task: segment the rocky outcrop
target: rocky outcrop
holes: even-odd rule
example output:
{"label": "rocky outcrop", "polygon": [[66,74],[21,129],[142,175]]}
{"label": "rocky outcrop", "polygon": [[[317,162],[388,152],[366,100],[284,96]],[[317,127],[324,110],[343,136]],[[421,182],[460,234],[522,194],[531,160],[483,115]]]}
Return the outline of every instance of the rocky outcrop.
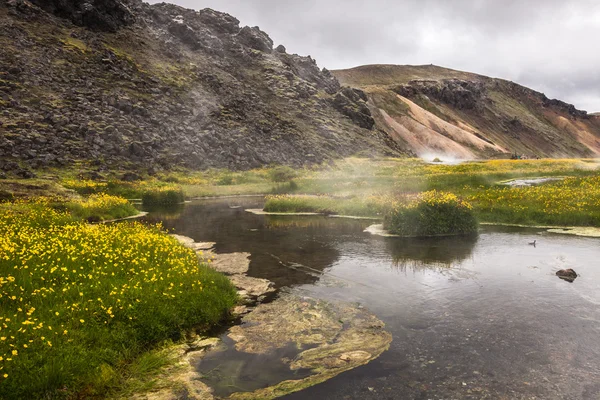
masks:
{"label": "rocky outcrop", "polygon": [[333,104],[336,109],[351,119],[356,124],[363,128],[371,130],[375,124],[375,121],[372,116],[371,112],[366,103],[368,99],[366,95],[362,90],[346,87],[337,93],[333,100]]}
{"label": "rocky outcrop", "polygon": [[482,109],[485,103],[485,88],[483,84],[479,82],[454,79],[440,80],[442,81],[432,80],[415,80],[411,81],[407,84],[397,86],[392,89],[402,96],[413,99],[420,95],[424,95],[442,102],[460,110],[465,109],[469,110]]}
{"label": "rocky outcrop", "polygon": [[31,0],[31,2],[39,6],[43,9],[64,18],[71,20],[74,24],[87,27],[94,30],[110,32],[114,32],[123,27],[133,24],[135,21],[135,17],[125,2],[120,0]]}
{"label": "rocky outcrop", "polygon": [[165,3],[150,5],[137,0],[36,1],[43,9],[23,0],[0,2],[0,109],[0,159],[26,170],[57,166],[62,167],[82,162],[96,168],[98,173],[114,168],[135,169],[150,167],[154,172],[175,167],[249,169],[272,163],[296,166],[320,163],[368,150],[369,154],[398,156],[404,154],[399,145],[383,132],[365,133],[371,126],[365,106],[342,93],[338,98],[340,84],[329,71],[319,68],[313,58],[286,53],[283,45],[273,51],[273,41],[257,27],[240,27],[237,18],[209,9],[196,11]]}
{"label": "rocky outcrop", "polygon": [[242,28],[238,35],[240,42],[253,49],[264,52],[271,52],[273,49],[273,42],[269,36],[265,32],[261,31],[258,27],[247,27]]}

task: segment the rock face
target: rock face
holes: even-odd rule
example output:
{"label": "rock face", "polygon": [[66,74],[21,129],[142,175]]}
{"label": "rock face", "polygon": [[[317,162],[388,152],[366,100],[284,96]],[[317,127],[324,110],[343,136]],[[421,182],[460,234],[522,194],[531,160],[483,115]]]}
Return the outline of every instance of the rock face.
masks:
{"label": "rock face", "polygon": [[380,130],[368,131],[372,127],[365,101],[342,87],[329,71],[319,68],[312,57],[287,54],[283,45],[274,50],[272,39],[257,27],[241,27],[235,17],[210,9],[195,11],[165,3],[150,5],[138,0],[34,0],[6,0],[0,2],[0,144],[0,169],[12,175],[13,167],[28,170],[51,166],[67,166],[77,162],[88,163],[100,173],[107,169],[151,167],[154,172],[179,166],[196,169],[217,168],[248,169],[271,163],[299,166],[318,163],[356,154],[400,156],[405,154],[401,146]]}
{"label": "rock face", "polygon": [[366,103],[368,99],[366,95],[362,90],[345,87],[339,92],[338,92],[333,100],[333,104],[336,109],[348,117],[358,125],[363,128],[371,130],[375,124],[375,121],[372,116],[369,108]]}
{"label": "rock face", "polygon": [[414,98],[420,95],[424,95],[442,102],[460,110],[466,109],[471,110],[477,109],[482,110],[485,104],[483,100],[485,95],[485,88],[481,83],[456,79],[449,79],[440,81],[430,80],[414,80],[404,85],[400,85],[392,89],[397,93],[408,98]]}
{"label": "rock face", "polygon": [[35,4],[49,12],[70,20],[77,25],[84,26],[94,30],[110,32],[115,32],[121,28],[135,23],[135,18],[125,2],[118,0],[85,0],[81,1],[69,0],[30,0]]}
{"label": "rock face", "polygon": [[572,283],[578,276],[576,272],[572,269],[564,269],[566,270],[561,270],[556,272],[556,274],[559,278],[567,281]]}

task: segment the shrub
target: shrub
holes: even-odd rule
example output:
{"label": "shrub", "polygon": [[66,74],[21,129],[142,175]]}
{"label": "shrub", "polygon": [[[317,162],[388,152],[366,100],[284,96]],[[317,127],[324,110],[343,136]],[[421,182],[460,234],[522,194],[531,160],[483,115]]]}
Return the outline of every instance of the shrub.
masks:
{"label": "shrub", "polygon": [[185,198],[184,194],[181,188],[169,186],[167,187],[160,187],[148,189],[142,193],[142,201],[143,205],[172,205],[179,204],[184,202]]}
{"label": "shrub", "polygon": [[279,183],[291,181],[299,175],[293,168],[286,166],[279,166],[269,171],[269,175],[270,179],[274,182],[281,182]]}
{"label": "shrub", "polygon": [[294,180],[290,180],[289,182],[278,184],[271,189],[271,193],[276,194],[281,194],[290,193],[295,191],[298,190],[298,185]]}
{"label": "shrub", "polygon": [[0,399],[76,398],[104,397],[107,390],[118,385],[138,357],[152,347],[166,340],[179,338],[182,331],[198,327],[206,330],[217,325],[236,301],[236,291],[227,278],[204,265],[199,265],[195,252],[180,245],[157,227],[148,227],[138,223],[92,225],[73,221],[67,213],[57,211],[41,204],[32,204],[28,214],[27,205],[17,204],[0,212],[0,370]]}
{"label": "shrub", "polygon": [[478,225],[470,204],[460,199],[453,194],[435,191],[421,193],[414,201],[407,204],[397,204],[384,215],[384,228],[391,233],[403,236],[417,237],[434,236],[464,235],[477,233]]}

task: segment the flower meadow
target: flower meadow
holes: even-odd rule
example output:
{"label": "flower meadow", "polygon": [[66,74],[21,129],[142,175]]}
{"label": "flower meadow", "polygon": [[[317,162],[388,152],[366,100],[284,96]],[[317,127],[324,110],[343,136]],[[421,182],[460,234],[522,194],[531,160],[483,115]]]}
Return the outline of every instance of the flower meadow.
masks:
{"label": "flower meadow", "polygon": [[179,244],[158,226],[148,226],[138,223],[107,224],[91,225],[77,220],[69,213],[52,208],[42,202],[1,206],[0,220],[0,399],[30,399],[52,397],[89,397],[105,393],[127,377],[128,366],[141,354],[166,340],[177,340],[184,331],[193,328],[208,329],[218,324],[237,300],[236,291],[226,277],[199,263],[195,253]]}
{"label": "flower meadow", "polygon": [[478,215],[485,221],[511,223],[586,226],[600,226],[600,176],[580,178],[571,177],[559,182],[550,183],[538,186],[522,187],[501,187],[497,186],[469,191],[467,198],[473,205]]}

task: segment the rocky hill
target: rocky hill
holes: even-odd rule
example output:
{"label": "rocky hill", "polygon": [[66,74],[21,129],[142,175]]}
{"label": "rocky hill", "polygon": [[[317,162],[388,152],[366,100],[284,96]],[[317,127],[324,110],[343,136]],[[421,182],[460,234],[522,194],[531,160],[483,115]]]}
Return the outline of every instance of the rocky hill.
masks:
{"label": "rocky hill", "polygon": [[241,27],[235,17],[209,9],[195,11],[164,3],[151,5],[135,0],[0,0],[0,177],[7,173],[30,177],[30,169],[67,166],[85,166],[98,170],[147,168],[150,172],[177,167],[196,169],[218,168],[247,169],[273,163],[297,166],[321,163],[352,155],[373,156],[439,155],[465,158],[504,157],[513,152],[534,156],[593,156],[600,153],[600,118],[511,82],[432,66],[367,66],[333,73],[319,68],[312,58],[287,53],[283,45],[276,46],[267,34],[256,27]]}
{"label": "rocky hill", "polygon": [[342,84],[362,89],[368,96],[368,104],[377,126],[386,132],[402,145],[422,156],[440,156],[464,158],[491,157],[506,157],[507,153],[515,153],[529,157],[588,157],[600,155],[600,115],[589,114],[561,101],[549,99],[543,94],[508,81],[429,65],[419,66],[370,65],[347,70],[332,71]]}
{"label": "rocky hill", "polygon": [[313,58],[288,54],[283,46],[274,47],[268,35],[257,27],[241,27],[235,17],[209,9],[195,11],[168,4],[149,5],[137,0],[0,0],[0,169],[26,175],[29,168],[90,164],[97,169],[149,167],[151,171],[178,166],[197,169],[216,167],[246,169],[272,163],[299,165],[325,162],[336,158],[359,154],[400,156],[406,153],[389,135],[375,126],[363,91],[342,87],[327,70],[318,68]]}

